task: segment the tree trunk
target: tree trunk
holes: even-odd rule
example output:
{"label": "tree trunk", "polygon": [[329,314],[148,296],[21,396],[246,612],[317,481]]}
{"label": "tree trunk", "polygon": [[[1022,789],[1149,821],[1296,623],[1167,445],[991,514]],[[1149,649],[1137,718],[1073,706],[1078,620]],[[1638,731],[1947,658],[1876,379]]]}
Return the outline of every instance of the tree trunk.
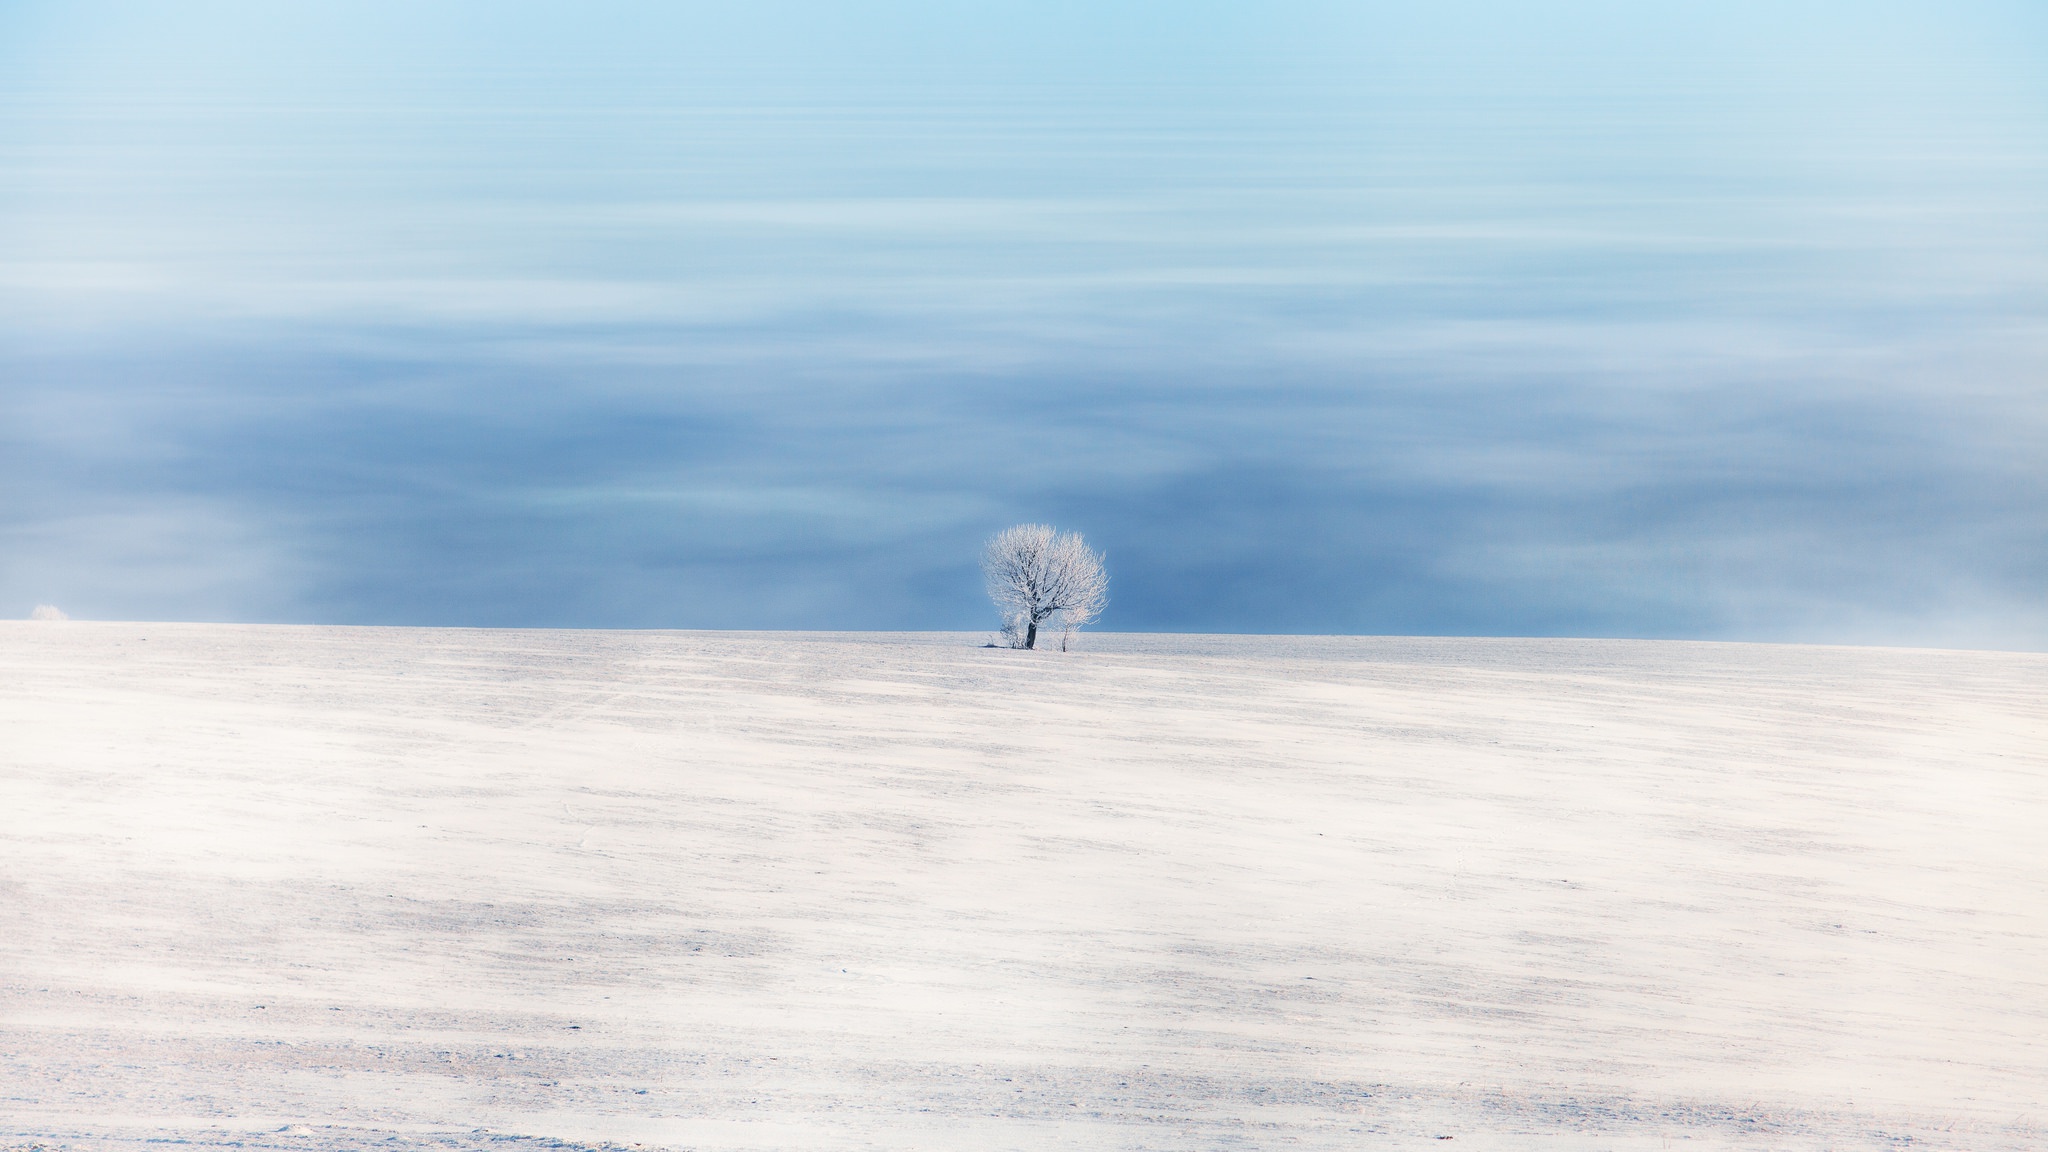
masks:
{"label": "tree trunk", "polygon": [[1029,650],[1034,648],[1039,624],[1035,618],[1031,618],[1028,622],[1024,648]]}

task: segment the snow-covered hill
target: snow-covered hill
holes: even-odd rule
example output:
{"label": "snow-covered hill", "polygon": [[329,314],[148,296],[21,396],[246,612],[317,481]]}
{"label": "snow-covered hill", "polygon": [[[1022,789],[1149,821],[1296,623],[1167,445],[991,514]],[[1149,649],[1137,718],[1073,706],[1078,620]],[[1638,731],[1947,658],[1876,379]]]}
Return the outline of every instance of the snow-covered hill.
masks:
{"label": "snow-covered hill", "polygon": [[557,1141],[685,1148],[1361,1148],[1663,1148],[2044,1147],[2048,1123],[2048,656],[1627,642],[1094,636],[1074,655],[978,649],[975,637],[282,628],[37,622],[0,625],[0,1147],[138,1148],[151,1137],[250,1148],[513,1148]]}

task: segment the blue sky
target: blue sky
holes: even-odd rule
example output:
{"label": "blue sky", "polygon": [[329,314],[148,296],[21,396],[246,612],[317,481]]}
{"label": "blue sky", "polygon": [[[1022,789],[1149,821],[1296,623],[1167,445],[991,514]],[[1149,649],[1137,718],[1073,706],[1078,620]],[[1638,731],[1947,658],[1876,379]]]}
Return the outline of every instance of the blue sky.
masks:
{"label": "blue sky", "polygon": [[2048,642],[2048,15],[2030,4],[1192,4],[121,4],[0,4],[0,616],[55,602],[78,616],[355,623],[810,628],[979,628],[990,624],[972,562],[982,537],[1021,519],[1080,529],[1111,558],[1110,629],[1612,635],[2039,647]]}

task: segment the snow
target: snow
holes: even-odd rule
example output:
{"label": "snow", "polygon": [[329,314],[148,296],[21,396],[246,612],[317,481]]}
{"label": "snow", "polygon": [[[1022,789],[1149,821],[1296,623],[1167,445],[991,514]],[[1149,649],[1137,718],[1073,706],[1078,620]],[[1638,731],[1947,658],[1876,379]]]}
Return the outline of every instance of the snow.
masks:
{"label": "snow", "polygon": [[640,1146],[715,1148],[1666,1148],[2032,1148],[2048,1135],[2048,656],[2025,654],[1605,641],[1088,636],[1072,655],[977,648],[974,636],[436,630],[15,622],[0,630],[0,1147],[138,1148],[148,1140],[287,1149]]}

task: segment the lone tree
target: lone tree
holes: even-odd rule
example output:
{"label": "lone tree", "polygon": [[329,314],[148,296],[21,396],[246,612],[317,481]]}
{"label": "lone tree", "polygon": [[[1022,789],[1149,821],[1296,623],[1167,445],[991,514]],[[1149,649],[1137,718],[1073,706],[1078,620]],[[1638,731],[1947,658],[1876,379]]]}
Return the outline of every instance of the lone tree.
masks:
{"label": "lone tree", "polygon": [[1042,623],[1053,620],[1063,629],[1063,637],[1094,620],[1106,605],[1108,580],[1101,555],[1090,550],[1078,533],[1059,533],[1048,525],[1028,524],[1011,527],[991,537],[984,550],[982,564],[989,594],[1003,618],[1003,634],[1013,648],[1034,649]]}

